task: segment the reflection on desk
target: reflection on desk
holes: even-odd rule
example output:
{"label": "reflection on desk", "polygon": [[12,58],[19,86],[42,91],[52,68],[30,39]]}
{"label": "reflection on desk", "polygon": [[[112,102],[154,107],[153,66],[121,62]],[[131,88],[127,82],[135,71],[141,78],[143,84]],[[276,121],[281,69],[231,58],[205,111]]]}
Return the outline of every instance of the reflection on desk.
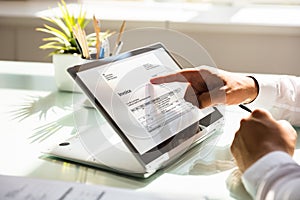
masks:
{"label": "reflection on desk", "polygon": [[[249,198],[240,181],[240,173],[237,171],[229,149],[235,132],[239,126],[239,119],[249,114],[234,106],[226,108],[225,119],[225,126],[214,135],[189,151],[177,162],[170,166],[161,170],[150,178],[145,180],[131,177],[96,168],[45,156],[41,152],[45,147],[63,141],[76,133],[73,116],[78,112],[84,112],[95,116],[95,110],[81,106],[85,99],[84,95],[79,93],[67,93],[56,91],[52,70],[52,64],[43,63],[9,62],[1,61],[0,68],[5,67],[5,72],[0,70],[0,111],[1,130],[0,135],[0,174],[37,178],[77,182],[89,184],[109,186],[152,193],[170,199],[245,199]],[[295,153],[295,158],[300,156],[298,148]],[[27,69],[24,75],[15,72],[23,71]],[[35,70],[38,65],[40,74]],[[9,67],[14,70],[8,71]],[[297,149],[300,143],[298,141]]]}

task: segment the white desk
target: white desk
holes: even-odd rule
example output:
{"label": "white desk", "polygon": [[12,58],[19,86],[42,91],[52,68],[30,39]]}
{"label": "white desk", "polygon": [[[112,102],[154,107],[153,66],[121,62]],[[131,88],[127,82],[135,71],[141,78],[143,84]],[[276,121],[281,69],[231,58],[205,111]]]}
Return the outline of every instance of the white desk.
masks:
{"label": "white desk", "polygon": [[[103,170],[65,161],[47,157],[41,153],[44,148],[54,143],[60,142],[77,133],[74,128],[72,102],[74,96],[83,94],[64,93],[56,91],[53,76],[52,64],[43,63],[13,62],[0,61],[0,119],[1,123],[0,140],[0,174],[69,181],[117,187],[152,193],[172,199],[199,199],[204,196],[208,199],[233,199],[226,185],[226,181],[235,169],[229,149],[235,131],[239,125],[239,117],[249,114],[235,106],[227,109],[225,118],[226,122],[223,133],[219,133],[187,153],[180,161],[145,180],[129,177]],[[248,199],[243,190],[238,190],[235,194],[244,199]],[[86,112],[96,112],[92,109],[81,108]],[[296,150],[295,158],[299,156],[300,150]]]}

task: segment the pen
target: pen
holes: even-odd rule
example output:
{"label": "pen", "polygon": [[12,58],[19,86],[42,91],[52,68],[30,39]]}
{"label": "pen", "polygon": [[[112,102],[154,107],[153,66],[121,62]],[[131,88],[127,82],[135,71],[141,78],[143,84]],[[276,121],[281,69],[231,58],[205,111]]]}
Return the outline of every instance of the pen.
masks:
{"label": "pen", "polygon": [[82,49],[77,39],[78,38],[75,38],[75,42],[77,46],[82,58],[84,59],[83,52],[82,54]]}
{"label": "pen", "polygon": [[246,111],[250,113],[252,113],[252,110],[250,109],[246,106],[242,104],[239,104],[239,107]]}
{"label": "pen", "polygon": [[81,29],[80,30],[83,37],[82,41],[83,39],[83,44],[86,54],[86,59],[89,59],[90,57],[88,46],[86,36],[85,30]]}
{"label": "pen", "polygon": [[122,48],[123,44],[123,43],[121,40],[118,44],[115,54],[116,55],[118,55],[120,52]]}
{"label": "pen", "polygon": [[76,25],[78,26],[73,27],[73,33],[78,42],[81,47],[81,48],[83,55],[84,58],[89,59],[90,57],[89,53],[88,46],[86,38],[86,34],[84,30],[81,28],[79,24]]}
{"label": "pen", "polygon": [[85,51],[84,53],[84,48],[82,44],[81,38],[79,33],[78,30],[75,29],[75,27],[73,27],[73,32],[75,40],[76,43],[81,54],[81,56],[84,60],[86,58]]}
{"label": "pen", "polygon": [[105,51],[103,47],[100,48],[100,53],[99,57],[100,59],[104,58]]}
{"label": "pen", "polygon": [[96,36],[96,59],[98,59],[100,55],[101,42],[99,34],[101,30],[101,29],[95,16],[94,14],[93,19],[93,24]]}
{"label": "pen", "polygon": [[123,33],[125,29],[126,22],[125,19],[122,23],[122,24],[119,31],[118,37],[116,41],[114,50],[113,51],[113,55],[115,55],[117,51],[117,49],[119,45],[120,41],[121,43],[121,38]]}

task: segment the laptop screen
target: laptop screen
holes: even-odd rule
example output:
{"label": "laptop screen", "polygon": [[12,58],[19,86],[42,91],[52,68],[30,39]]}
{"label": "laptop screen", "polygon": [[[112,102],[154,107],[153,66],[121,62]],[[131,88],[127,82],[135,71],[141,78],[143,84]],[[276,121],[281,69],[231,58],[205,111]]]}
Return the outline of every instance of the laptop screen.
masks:
{"label": "laptop screen", "polygon": [[76,66],[76,76],[74,76],[74,71],[70,69],[69,71],[76,81],[90,98],[99,111],[107,117],[111,124],[134,153],[138,154],[144,163],[148,163],[163,154],[171,150],[192,137],[199,131],[199,121],[208,117],[217,112],[216,108],[199,109],[183,99],[188,84],[179,82],[157,85],[153,85],[148,81],[153,77],[168,74],[177,71],[181,69],[179,65],[160,43],[122,54],[110,60],[109,59],[81,66]]}

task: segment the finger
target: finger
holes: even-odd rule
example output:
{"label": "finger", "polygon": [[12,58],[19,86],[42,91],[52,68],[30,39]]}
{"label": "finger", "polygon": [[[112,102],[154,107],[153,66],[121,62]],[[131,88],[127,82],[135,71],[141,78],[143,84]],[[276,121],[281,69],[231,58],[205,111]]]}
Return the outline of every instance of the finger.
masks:
{"label": "finger", "polygon": [[236,132],[232,143],[230,147],[230,150],[233,156],[237,161],[239,157],[239,147],[240,149],[239,140],[239,132]]}
{"label": "finger", "polygon": [[241,127],[235,134],[235,136],[230,148],[232,154],[235,159],[236,163],[241,171],[243,172],[245,171],[247,167],[246,162],[244,162],[244,157],[247,156],[247,151],[245,142],[242,137],[241,132]]}
{"label": "finger", "polygon": [[279,120],[278,122],[281,126],[282,127],[285,134],[282,135],[282,136],[287,144],[288,148],[286,148],[286,152],[287,152],[292,156],[293,156],[295,148],[297,141],[297,133],[296,131],[288,121],[284,120]]}
{"label": "finger", "polygon": [[266,117],[272,119],[273,119],[273,118],[270,112],[264,109],[256,109],[252,112],[251,116],[255,118],[262,118]]}
{"label": "finger", "polygon": [[285,120],[278,120],[278,123],[282,124],[280,125],[282,126],[286,129],[290,131],[295,132],[295,130],[289,122]]}
{"label": "finger", "polygon": [[239,134],[238,131],[235,133],[235,135],[230,148],[233,155],[235,152],[236,148]]}
{"label": "finger", "polygon": [[288,133],[290,133],[289,137],[296,142],[297,138],[297,132],[289,122],[285,120],[279,120],[278,123],[286,130],[287,130]]}
{"label": "finger", "polygon": [[153,84],[158,84],[174,82],[187,82],[187,79],[179,72],[177,73],[171,74],[163,76],[155,77],[149,80]]}

